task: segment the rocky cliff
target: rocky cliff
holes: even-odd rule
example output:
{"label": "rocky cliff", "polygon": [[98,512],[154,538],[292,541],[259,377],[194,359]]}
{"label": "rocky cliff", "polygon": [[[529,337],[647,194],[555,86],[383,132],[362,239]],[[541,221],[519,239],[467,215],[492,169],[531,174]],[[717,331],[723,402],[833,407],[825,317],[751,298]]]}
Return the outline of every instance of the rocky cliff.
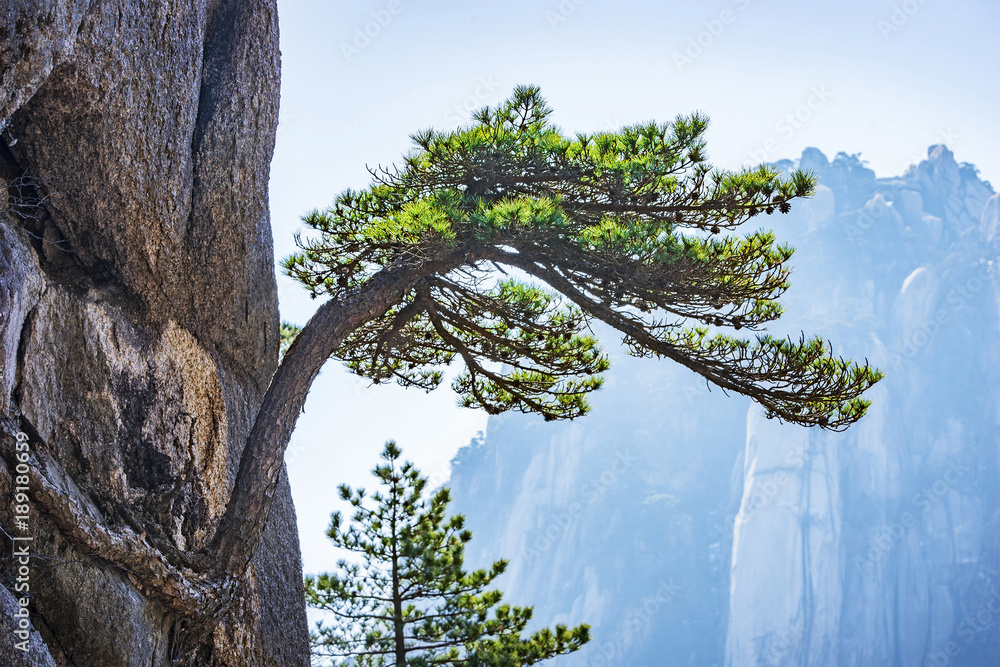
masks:
{"label": "rocky cliff", "polygon": [[838,354],[870,359],[889,374],[871,393],[870,415],[843,435],[769,422],[756,405],[709,390],[692,375],[665,362],[616,357],[609,383],[595,399],[592,414],[572,424],[546,425],[524,416],[491,419],[485,438],[462,451],[455,461],[453,479],[457,508],[469,516],[477,562],[505,556],[512,560],[511,573],[501,585],[517,603],[535,603],[539,623],[587,621],[594,625],[592,644],[562,662],[572,665],[732,665],[844,666],[929,664],[975,666],[1000,663],[1000,383],[1000,298],[996,266],[1000,236],[1000,199],[969,164],[959,164],[944,146],[934,146],[926,159],[899,178],[879,178],[855,156],[840,154],[832,161],[814,148],[804,152],[797,165],[817,173],[821,184],[814,198],[794,206],[791,214],[761,220],[798,248],[786,315],[773,331],[818,333],[835,343]]}
{"label": "rocky cliff", "polygon": [[830,164],[818,151],[806,151],[799,163],[817,172],[830,190],[805,206],[797,231],[786,231],[800,248],[795,286],[789,295],[790,327],[820,327],[850,355],[866,354],[889,375],[874,391],[872,414],[845,434],[832,435],[776,426],[751,413],[747,428],[742,507],[735,523],[727,655],[727,665],[759,665],[761,655],[773,665],[986,665],[1000,660],[1000,596],[1000,439],[998,435],[998,247],[991,236],[998,198],[970,165],[957,163],[945,146],[934,146],[926,159],[899,178],[877,179],[854,158],[841,155]]}
{"label": "rocky cliff", "polygon": [[[37,464],[71,502],[107,527],[126,526],[154,542],[193,552],[205,545],[227,503],[242,447],[278,357],[278,318],[266,189],[278,110],[279,60],[276,9],[270,0],[219,0],[189,3],[45,2],[0,2],[0,176],[14,183],[0,228],[0,411],[5,451],[18,431],[28,432]],[[40,506],[32,507],[31,613],[40,646],[32,664],[167,665],[184,649],[185,625],[148,596],[135,576],[88,553]],[[303,665],[309,663],[295,518],[286,482],[282,483],[262,546],[240,588],[232,610],[197,653],[200,664],[251,665]],[[1,497],[12,498],[10,469],[0,472]],[[0,523],[11,534],[11,505],[4,500]],[[4,635],[0,656],[19,661]]]}
{"label": "rocky cliff", "polygon": [[[509,558],[511,567],[498,583],[512,604],[534,605],[538,625],[589,623],[593,626],[591,644],[558,662],[568,666],[603,665],[720,664],[727,604],[731,519],[738,497],[731,493],[735,463],[741,448],[741,427],[747,400],[727,397],[684,368],[631,358],[616,351],[612,355],[613,367],[605,387],[593,397],[593,413],[571,423],[553,424],[515,414],[490,418],[485,438],[460,451],[453,465],[454,509],[466,515],[474,536],[467,549],[470,562],[480,567],[499,558]],[[663,662],[665,647],[671,656],[680,656],[676,662]],[[599,331],[607,341],[611,332]]]}

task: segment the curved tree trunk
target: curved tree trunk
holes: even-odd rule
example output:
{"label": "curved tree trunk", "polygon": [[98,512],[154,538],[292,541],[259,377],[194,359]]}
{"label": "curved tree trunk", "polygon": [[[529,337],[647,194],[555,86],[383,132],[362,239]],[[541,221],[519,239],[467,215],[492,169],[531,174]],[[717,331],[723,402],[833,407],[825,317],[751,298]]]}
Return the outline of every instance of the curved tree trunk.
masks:
{"label": "curved tree trunk", "polygon": [[257,549],[278,484],[286,449],[310,387],[322,367],[351,331],[384,313],[429,275],[442,274],[475,259],[469,247],[459,246],[436,259],[414,266],[405,264],[384,270],[349,297],[324,303],[296,337],[271,381],[252,429],[241,462],[233,494],[208,553],[216,573],[241,571]]}
{"label": "curved tree trunk", "polygon": [[[273,0],[229,0],[137,3],[120,0],[0,0],[0,178],[31,177],[37,196],[49,195],[44,207],[0,217],[0,499],[0,525],[15,536],[11,505],[16,479],[9,452],[18,430],[30,435],[32,466],[30,613],[35,632],[28,655],[0,648],[0,661],[16,655],[28,664],[167,665],[179,661],[209,665],[308,665],[308,642],[294,511],[281,463],[273,470],[273,507],[246,570],[238,570],[233,599],[208,638],[189,631],[192,623],[160,600],[135,569],[110,564],[103,550],[80,546],[85,538],[139,557],[143,544],[152,552],[195,552],[210,545],[233,490],[243,448],[277,362],[278,316],[266,187],[277,119],[279,80],[277,17]],[[64,510],[84,519],[89,531],[67,525]],[[1,598],[0,617],[12,623],[10,598]],[[184,568],[163,562],[165,581]]]}

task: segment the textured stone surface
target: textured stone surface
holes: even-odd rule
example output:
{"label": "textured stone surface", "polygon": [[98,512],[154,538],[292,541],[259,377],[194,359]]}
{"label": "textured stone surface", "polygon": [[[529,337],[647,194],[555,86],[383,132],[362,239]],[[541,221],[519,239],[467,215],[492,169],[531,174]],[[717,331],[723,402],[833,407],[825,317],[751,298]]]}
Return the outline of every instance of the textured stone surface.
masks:
{"label": "textured stone surface", "polygon": [[17,631],[24,631],[19,625],[21,607],[14,595],[4,587],[0,587],[0,631],[7,637],[15,637],[14,641],[22,645],[19,649],[10,641],[0,642],[0,664],[24,667],[56,667],[56,664],[42,638],[33,627],[29,629],[30,634],[26,640],[13,634]]}
{"label": "textured stone surface", "polygon": [[[85,3],[3,3],[0,40],[1,174],[31,176],[48,203],[31,218],[0,221],[0,416],[13,419],[6,430],[27,429],[40,453],[58,464],[108,525],[126,525],[185,550],[204,547],[226,505],[245,440],[277,359],[277,304],[266,187],[278,110],[279,62],[276,10],[270,0],[130,3],[123,0]],[[38,550],[60,561],[46,575],[32,610],[58,664],[167,665],[177,647],[175,619],[140,593],[125,574],[85,558],[43,517],[38,518]],[[286,480],[280,485],[265,537],[231,613],[199,655],[205,665],[307,665],[308,647],[294,511]]]}
{"label": "textured stone surface", "polygon": [[33,253],[23,241],[19,242],[15,231],[10,226],[0,225],[0,414],[6,414],[9,409],[9,400],[15,385],[15,377],[20,336],[25,319],[38,301],[44,284]]}
{"label": "textured stone surface", "polygon": [[85,0],[3,0],[0,4],[0,131],[4,128],[10,116],[34,94],[56,64],[71,56],[80,22],[89,3]]}
{"label": "textured stone surface", "polygon": [[[874,192],[863,206],[832,216],[796,239],[796,219],[779,231],[798,245],[797,270],[787,301],[795,319],[784,325],[794,331],[824,323],[824,332],[850,356],[866,356],[889,374],[871,393],[872,413],[846,433],[833,435],[773,426],[752,414],[748,424],[742,514],[757,505],[752,522],[735,522],[726,666],[803,665],[943,664],[974,667],[1000,661],[1000,635],[995,624],[976,622],[976,615],[997,606],[1000,577],[1000,474],[998,345],[997,254],[990,242],[997,198],[970,165],[959,164],[945,146],[932,146],[926,159],[902,177],[875,181]],[[760,469],[791,451],[803,450],[813,465],[787,467],[783,483]],[[863,176],[842,182],[848,197],[871,193],[871,180]],[[802,157],[816,163],[816,151]]]}
{"label": "textured stone surface", "polygon": [[474,536],[467,549],[467,562],[481,568],[500,558],[510,559],[510,567],[497,584],[511,604],[533,605],[536,625],[589,623],[593,639],[579,651],[553,661],[567,667],[691,665],[720,665],[724,656],[723,635],[727,607],[731,517],[739,500],[728,491],[733,479],[740,481],[743,467],[733,468],[741,449],[746,399],[708,391],[704,382],[688,370],[670,362],[628,357],[613,344],[620,337],[602,327],[596,333],[611,348],[612,366],[606,385],[592,396],[593,412],[573,422],[544,422],[541,417],[513,414],[490,417],[485,439],[461,451],[452,466],[453,512],[464,514]]}
{"label": "textured stone surface", "polygon": [[983,237],[989,244],[994,245],[1000,240],[1000,195],[993,195],[988,201],[983,213],[981,224],[981,233]]}

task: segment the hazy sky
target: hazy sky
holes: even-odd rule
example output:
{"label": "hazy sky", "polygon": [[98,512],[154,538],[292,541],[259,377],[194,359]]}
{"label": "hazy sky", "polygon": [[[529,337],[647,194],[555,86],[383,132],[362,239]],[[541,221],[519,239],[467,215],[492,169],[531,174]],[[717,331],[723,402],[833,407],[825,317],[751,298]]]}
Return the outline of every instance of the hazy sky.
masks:
{"label": "hazy sky", "polygon": [[[994,0],[839,0],[835,2],[732,0],[656,2],[584,0],[498,2],[410,0],[279,0],[282,58],[281,113],[271,180],[271,208],[277,258],[290,254],[301,213],[327,205],[340,190],[368,185],[367,165],[389,165],[410,149],[409,134],[425,127],[450,129],[466,122],[472,110],[504,100],[516,84],[537,84],[554,109],[554,121],[566,131],[600,131],[651,119],[662,121],[700,109],[711,116],[707,150],[712,160],[722,168],[798,156],[806,146],[817,146],[831,158],[838,152],[860,153],[879,176],[899,175],[934,143],[947,143],[958,160],[977,164],[984,178],[1000,185],[1000,133],[996,128],[1000,104],[1000,4]],[[331,362],[315,384],[287,455],[307,572],[330,568],[334,560],[324,535],[338,482],[366,485],[384,440],[394,438],[424,471],[443,481],[452,454],[485,424],[485,415],[454,407],[455,397],[446,387],[430,394],[393,387],[373,387],[352,377]],[[279,289],[283,319],[303,324],[316,306],[299,286],[280,276]]]}

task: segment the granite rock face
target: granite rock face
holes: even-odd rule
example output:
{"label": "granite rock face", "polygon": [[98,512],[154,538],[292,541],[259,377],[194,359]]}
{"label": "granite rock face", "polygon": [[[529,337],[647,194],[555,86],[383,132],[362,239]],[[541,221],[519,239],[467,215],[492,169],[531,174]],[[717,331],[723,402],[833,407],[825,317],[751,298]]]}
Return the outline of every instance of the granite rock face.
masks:
{"label": "granite rock face", "polygon": [[[270,0],[221,0],[181,4],[116,2],[64,3],[0,2],[0,129],[0,177],[23,177],[42,204],[25,215],[4,215],[0,228],[0,414],[8,444],[17,430],[28,431],[37,454],[70,480],[90,512],[112,525],[125,525],[190,551],[205,546],[226,506],[244,442],[278,358],[278,315],[266,187],[277,119],[280,69],[276,9]],[[125,573],[81,555],[44,515],[37,516],[37,564],[33,576],[32,619],[56,664],[169,665],[184,634],[170,614],[140,593]],[[286,480],[282,482],[265,536],[233,610],[198,654],[203,665],[308,665],[308,643],[294,512]],[[9,507],[0,516],[9,532]]]}
{"label": "granite rock face", "polygon": [[[511,604],[532,605],[537,626],[591,624],[593,640],[579,651],[557,659],[565,667],[636,665],[709,665],[722,663],[727,609],[732,517],[740,497],[729,490],[741,481],[742,430],[748,401],[713,390],[689,370],[666,362],[628,357],[616,348],[611,350],[612,368],[604,388],[591,397],[593,408],[589,416],[567,423],[546,423],[539,417],[513,414],[490,418],[485,438],[462,450],[453,463],[452,487],[455,511],[464,514],[475,537],[466,548],[469,563],[481,568],[502,557],[510,560],[508,572],[496,583]],[[616,336],[601,328],[598,336],[613,346]]]}
{"label": "granite rock face", "polygon": [[[782,325],[791,330],[819,328],[849,356],[866,356],[888,374],[872,392],[873,407],[868,417],[844,434],[827,434],[768,423],[752,412],[748,423],[741,513],[735,522],[726,664],[735,667],[754,665],[986,665],[1000,661],[1000,463],[998,356],[998,244],[991,236],[998,198],[970,164],[958,164],[946,146],[932,146],[927,159],[896,179],[847,178],[839,186],[858,195],[851,206],[806,228],[793,217],[777,229],[797,246],[797,271],[786,302],[792,317]],[[854,172],[857,158],[840,154],[828,168],[843,162]],[[796,465],[777,468],[772,462],[791,456]]]}
{"label": "granite rock face", "polygon": [[[797,248],[785,315],[771,331],[778,334],[821,333],[844,356],[869,359],[889,375],[870,392],[871,413],[846,433],[835,434],[768,421],[755,404],[707,390],[704,382],[666,362],[628,359],[615,350],[608,384],[594,396],[592,414],[571,424],[550,424],[517,415],[491,419],[484,439],[463,450],[452,465],[455,503],[476,535],[468,551],[479,565],[502,556],[511,559],[510,577],[498,584],[515,603],[534,604],[538,624],[591,622],[593,642],[560,661],[568,667],[629,664],[820,667],[932,665],[975,667],[1000,663],[1000,313],[997,263],[1000,258],[1000,199],[971,165],[959,163],[945,146],[933,146],[925,160],[898,178],[878,178],[858,157],[839,153],[832,161],[815,149],[806,150],[797,164],[820,175],[816,196],[794,204],[790,215],[756,219]],[[619,450],[635,462],[626,469],[614,468]]]}

